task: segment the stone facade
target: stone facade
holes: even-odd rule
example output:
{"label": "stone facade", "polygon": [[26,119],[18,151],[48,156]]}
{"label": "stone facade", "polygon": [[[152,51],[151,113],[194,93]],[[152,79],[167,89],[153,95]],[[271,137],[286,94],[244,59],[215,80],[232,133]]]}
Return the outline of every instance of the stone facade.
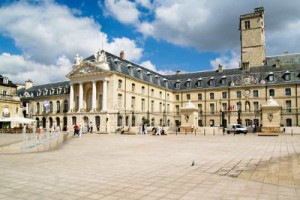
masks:
{"label": "stone facade", "polygon": [[[1,118],[20,116],[21,116],[22,111],[21,102],[20,98],[17,95],[17,86],[13,83],[6,77],[4,77],[0,75],[0,104]],[[1,123],[0,121],[0,128],[5,128],[9,126],[9,123]]]}
{"label": "stone facade", "polygon": [[241,55],[241,59],[242,63],[249,63],[251,67],[252,66],[259,66],[264,65],[265,59],[265,41],[264,18],[264,9],[262,8],[256,8],[254,13],[247,14],[245,15],[241,15],[240,19],[240,23]]}
{"label": "stone facade", "polygon": [[[242,61],[250,65],[234,68],[225,69],[221,66],[216,70],[187,73],[178,73],[171,75],[163,75],[126,60],[124,52],[117,56],[104,51],[100,51],[85,59],[76,54],[73,70],[66,76],[70,81],[27,87],[17,91],[22,100],[23,104],[29,111],[28,116],[38,121],[37,125],[49,128],[54,125],[71,129],[75,123],[82,126],[92,126],[94,130],[101,132],[114,132],[117,128],[125,126],[137,127],[146,120],[149,124],[173,127],[180,126],[185,119],[183,107],[189,102],[196,106],[197,112],[193,119],[197,119],[196,126],[226,126],[226,124],[239,123],[248,126],[254,124],[258,126],[264,126],[262,121],[264,114],[261,106],[272,96],[281,107],[279,123],[283,126],[299,126],[299,114],[298,110],[299,100],[300,66],[299,54],[279,56],[281,61],[293,58],[293,63],[281,62],[277,64],[272,63],[276,58],[268,57],[267,62],[263,62],[265,58],[263,25],[263,8],[257,8],[254,13],[241,16],[241,48],[243,52],[246,48],[255,54],[242,54]],[[243,27],[245,19],[250,21],[250,28],[245,31]],[[45,109],[50,104],[50,110]]]}

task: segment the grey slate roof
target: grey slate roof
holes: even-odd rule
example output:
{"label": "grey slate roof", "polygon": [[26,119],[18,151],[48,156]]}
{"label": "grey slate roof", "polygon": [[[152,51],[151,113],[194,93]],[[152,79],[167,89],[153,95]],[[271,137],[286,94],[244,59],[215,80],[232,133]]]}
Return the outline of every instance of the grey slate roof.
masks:
{"label": "grey slate roof", "polygon": [[32,87],[27,90],[24,89],[26,88],[22,88],[17,91],[17,95],[22,98],[31,98],[56,95],[69,94],[69,81],[63,81],[65,82],[49,83],[50,84],[37,85]]}
{"label": "grey slate roof", "polygon": [[[110,70],[116,72],[125,76],[129,76],[152,84],[174,90],[190,90],[195,89],[218,88],[222,87],[223,88],[237,86],[252,85],[270,85],[279,84],[300,83],[300,59],[294,59],[294,63],[282,63],[282,66],[276,68],[268,59],[272,61],[273,57],[267,57],[267,66],[251,67],[249,73],[239,68],[224,69],[221,73],[217,70],[205,71],[167,75],[163,75],[129,61],[120,59],[121,58],[105,51]],[[69,81],[64,81],[66,82],[52,83],[34,86],[25,92],[25,88],[18,90],[17,94],[21,97],[30,98],[38,96],[38,91],[42,91],[41,96],[69,94]],[[284,80],[284,73],[290,73],[291,77],[289,81]],[[270,82],[268,80],[268,75],[274,73],[274,81]],[[94,62],[94,54],[83,61],[87,61]],[[66,88],[66,90],[61,93],[57,93],[57,88]],[[52,88],[56,91],[52,94],[48,93]],[[199,88],[197,82],[201,80],[201,85]],[[179,82],[179,87],[175,88],[176,82]],[[220,83],[222,79],[225,79],[224,84]],[[210,81],[214,81],[212,85],[208,85]],[[45,90],[49,91],[44,95],[43,91]],[[189,88],[187,82],[191,82]],[[245,83],[246,79],[251,82]],[[283,55],[281,59],[285,59]]]}
{"label": "grey slate roof", "polygon": [[4,76],[0,75],[0,85],[8,86],[12,87],[16,87],[18,86],[11,81],[12,80],[8,80],[8,83],[6,83],[8,84],[4,83],[4,78],[8,78],[6,77],[2,77]]}

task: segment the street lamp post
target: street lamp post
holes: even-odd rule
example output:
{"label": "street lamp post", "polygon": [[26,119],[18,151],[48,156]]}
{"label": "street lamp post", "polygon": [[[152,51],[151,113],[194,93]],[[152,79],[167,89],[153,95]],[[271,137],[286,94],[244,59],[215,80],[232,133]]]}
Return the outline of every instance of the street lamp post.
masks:
{"label": "street lamp post", "polygon": [[238,124],[242,124],[241,117],[241,101],[239,101],[239,102],[238,106],[239,104],[238,111],[238,118],[237,122]]}

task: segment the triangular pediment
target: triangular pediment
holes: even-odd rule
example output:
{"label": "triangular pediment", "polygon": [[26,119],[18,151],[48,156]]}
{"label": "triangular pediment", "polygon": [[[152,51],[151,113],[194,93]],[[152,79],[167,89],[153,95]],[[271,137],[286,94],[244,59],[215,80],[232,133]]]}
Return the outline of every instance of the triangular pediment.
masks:
{"label": "triangular pediment", "polygon": [[94,63],[87,61],[85,63],[85,61],[80,64],[73,67],[72,71],[67,74],[67,75],[68,78],[72,77],[76,77],[90,75],[97,73],[99,73],[109,71],[109,68],[108,63]]}

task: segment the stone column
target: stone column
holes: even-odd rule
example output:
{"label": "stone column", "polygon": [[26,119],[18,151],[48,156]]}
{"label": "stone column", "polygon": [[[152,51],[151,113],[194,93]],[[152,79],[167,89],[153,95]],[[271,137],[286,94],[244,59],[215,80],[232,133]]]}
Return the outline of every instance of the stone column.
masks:
{"label": "stone column", "polygon": [[93,111],[91,112],[96,111],[96,95],[97,97],[96,92],[97,91],[96,84],[98,82],[94,81],[92,83],[92,106],[91,111]]}
{"label": "stone column", "polygon": [[103,88],[102,103],[102,111],[105,112],[107,111],[107,81],[105,78],[103,81]]}
{"label": "stone column", "polygon": [[74,108],[73,102],[74,104],[74,85],[72,84],[70,84],[70,101],[69,106],[70,104],[69,111],[70,112],[72,112]]}
{"label": "stone column", "polygon": [[82,112],[81,111],[83,107],[83,83],[79,83],[79,108],[78,112]]}

